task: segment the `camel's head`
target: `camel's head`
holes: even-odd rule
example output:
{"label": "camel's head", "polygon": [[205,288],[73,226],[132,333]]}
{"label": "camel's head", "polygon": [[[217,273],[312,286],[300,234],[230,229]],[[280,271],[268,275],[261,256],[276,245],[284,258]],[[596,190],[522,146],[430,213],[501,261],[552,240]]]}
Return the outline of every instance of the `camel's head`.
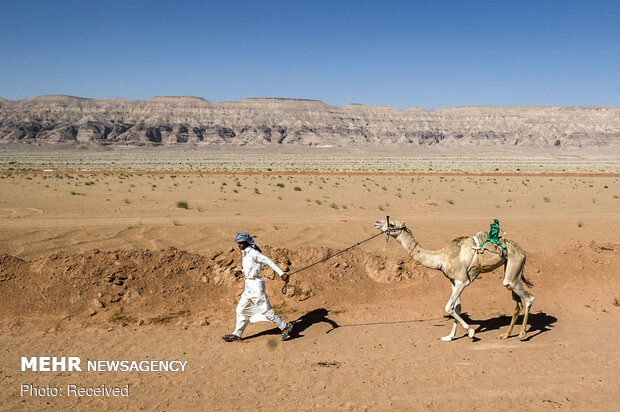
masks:
{"label": "camel's head", "polygon": [[406,227],[406,223],[402,221],[392,220],[390,218],[389,223],[385,220],[379,220],[374,223],[374,227],[384,232],[388,232],[389,236],[395,237],[399,235]]}

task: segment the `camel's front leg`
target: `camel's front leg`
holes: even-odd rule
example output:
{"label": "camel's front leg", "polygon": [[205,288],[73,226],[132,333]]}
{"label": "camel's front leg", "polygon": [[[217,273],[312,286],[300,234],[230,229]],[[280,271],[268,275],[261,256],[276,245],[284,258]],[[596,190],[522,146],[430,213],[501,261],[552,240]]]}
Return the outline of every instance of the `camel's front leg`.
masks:
{"label": "camel's front leg", "polygon": [[[454,337],[457,329],[458,323],[458,322],[455,317],[454,319],[453,317],[453,324],[452,329],[449,335],[440,338],[441,341],[445,341],[447,342],[451,341]],[[456,305],[455,309],[458,313],[460,316],[460,311],[461,307],[460,302],[460,297],[456,300]],[[454,282],[451,281],[451,286],[452,290],[451,299],[454,294],[455,292],[455,286]],[[449,300],[448,305],[450,302]]]}
{"label": "camel's front leg", "polygon": [[451,341],[455,334],[457,326],[457,322],[461,324],[468,332],[468,336],[473,339],[475,330],[468,325],[460,316],[460,296],[464,289],[469,283],[459,281],[455,281],[452,287],[452,294],[445,308],[446,312],[450,314],[454,318],[454,322],[451,333],[446,336],[441,338],[442,341]]}
{"label": "camel's front leg", "polygon": [[[455,319],[457,318],[453,318],[453,325],[450,334],[441,338],[442,341],[450,341],[454,338],[459,322]],[[460,298],[459,298],[456,303],[455,310],[456,314],[460,316],[461,310],[461,305]]]}

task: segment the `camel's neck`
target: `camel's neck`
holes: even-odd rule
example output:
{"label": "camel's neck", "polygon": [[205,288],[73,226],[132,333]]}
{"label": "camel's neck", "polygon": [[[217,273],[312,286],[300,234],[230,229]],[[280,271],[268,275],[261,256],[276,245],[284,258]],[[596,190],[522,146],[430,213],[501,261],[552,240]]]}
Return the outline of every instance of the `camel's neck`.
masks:
{"label": "camel's neck", "polygon": [[443,255],[438,251],[430,251],[425,249],[418,244],[411,233],[403,229],[396,238],[396,239],[401,245],[412,257],[416,261],[426,267],[433,269],[441,269],[443,261]]}

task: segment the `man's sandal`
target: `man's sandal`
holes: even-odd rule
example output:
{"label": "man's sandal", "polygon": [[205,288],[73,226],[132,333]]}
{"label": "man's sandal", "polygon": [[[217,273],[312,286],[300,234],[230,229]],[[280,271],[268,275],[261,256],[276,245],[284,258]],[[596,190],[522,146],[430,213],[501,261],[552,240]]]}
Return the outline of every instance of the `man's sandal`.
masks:
{"label": "man's sandal", "polygon": [[241,339],[241,338],[233,334],[226,334],[228,335],[224,335],[222,338],[224,341],[229,342],[240,341]]}

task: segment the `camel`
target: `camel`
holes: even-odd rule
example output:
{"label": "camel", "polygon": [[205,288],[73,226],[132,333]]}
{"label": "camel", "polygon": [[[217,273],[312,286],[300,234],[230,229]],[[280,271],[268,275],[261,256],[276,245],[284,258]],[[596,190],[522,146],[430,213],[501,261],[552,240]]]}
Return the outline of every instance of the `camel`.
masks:
{"label": "camel", "polygon": [[475,280],[479,274],[493,271],[503,265],[504,269],[504,276],[503,285],[512,292],[512,298],[515,302],[515,307],[508,330],[499,336],[502,340],[508,338],[511,334],[521,310],[525,307],[525,312],[519,338],[525,338],[528,318],[534,298],[524,287],[524,283],[529,286],[533,286],[523,275],[523,270],[526,258],[525,251],[516,243],[509,240],[502,240],[507,249],[506,260],[494,244],[487,243],[480,254],[474,247],[479,246],[488,236],[488,232],[480,232],[474,237],[458,237],[440,250],[433,251],[422,248],[414,238],[412,231],[406,227],[405,222],[389,220],[389,226],[387,220],[379,220],[374,223],[374,227],[396,239],[414,260],[426,267],[441,271],[452,284],[452,293],[445,307],[445,311],[452,316],[454,320],[450,334],[441,338],[442,341],[450,341],[454,339],[459,322],[464,327],[470,338],[474,338],[475,330],[466,323],[461,317],[461,294],[466,287]]}

